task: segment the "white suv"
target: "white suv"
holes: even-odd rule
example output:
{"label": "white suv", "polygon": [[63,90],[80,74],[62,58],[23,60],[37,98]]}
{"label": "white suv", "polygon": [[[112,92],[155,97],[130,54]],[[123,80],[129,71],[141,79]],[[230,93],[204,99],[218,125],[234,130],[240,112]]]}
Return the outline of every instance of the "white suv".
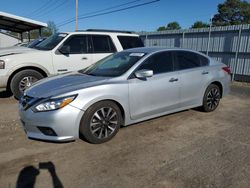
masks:
{"label": "white suv", "polygon": [[97,61],[115,52],[130,48],[140,47],[144,46],[139,36],[130,32],[103,30],[85,30],[87,31],[82,31],[62,33],[58,33],[50,37],[35,47],[35,49],[24,51],[8,51],[5,53],[0,53],[0,88],[5,88],[13,93],[16,98],[20,98],[24,90],[31,86],[36,81],[45,77],[85,68]]}

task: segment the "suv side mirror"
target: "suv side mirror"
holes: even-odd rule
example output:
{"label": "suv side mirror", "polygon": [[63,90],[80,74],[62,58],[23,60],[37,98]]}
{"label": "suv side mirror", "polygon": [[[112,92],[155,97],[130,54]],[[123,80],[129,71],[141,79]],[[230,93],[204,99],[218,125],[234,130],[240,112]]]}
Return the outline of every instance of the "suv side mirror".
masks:
{"label": "suv side mirror", "polygon": [[63,46],[59,49],[59,51],[60,53],[65,54],[69,54],[70,52],[70,46],[66,45],[65,45]]}
{"label": "suv side mirror", "polygon": [[141,69],[143,70],[139,70],[135,72],[135,77],[141,79],[151,77],[153,76],[153,70],[151,70]]}

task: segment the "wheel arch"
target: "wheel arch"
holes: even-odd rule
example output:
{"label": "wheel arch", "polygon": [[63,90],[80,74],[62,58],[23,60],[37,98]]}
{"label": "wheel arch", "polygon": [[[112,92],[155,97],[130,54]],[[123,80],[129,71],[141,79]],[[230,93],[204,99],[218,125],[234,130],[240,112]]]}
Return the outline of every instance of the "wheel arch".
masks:
{"label": "wheel arch", "polygon": [[218,81],[214,81],[209,84],[209,85],[213,84],[219,87],[221,95],[221,99],[223,95],[223,86],[221,82]]}
{"label": "wheel arch", "polygon": [[[87,109],[83,111],[85,111],[91,107],[93,105],[100,102],[109,101],[115,103],[118,107],[120,109],[123,121],[122,125],[123,124],[124,126],[126,119],[125,120],[126,116],[126,113],[123,105],[116,100],[112,99],[100,99],[102,100],[98,100],[93,102],[89,104],[88,105],[86,108]],[[84,117],[84,113],[83,113],[80,118],[79,120],[79,124],[77,129],[78,129],[76,133],[78,136],[78,138],[82,138],[82,136],[80,132],[80,129],[81,123]]]}
{"label": "wheel arch", "polygon": [[45,77],[48,77],[49,74],[48,71],[36,66],[26,66],[18,68],[11,73],[8,79],[7,84],[7,89],[10,90],[10,85],[11,81],[15,74],[16,74],[21,71],[26,70],[34,70],[40,73]]}
{"label": "wheel arch", "polygon": [[93,105],[100,102],[109,101],[115,103],[119,108],[121,112],[123,120],[123,124],[124,124],[126,116],[125,108],[124,107],[121,103],[114,99],[110,99],[112,98],[108,99],[103,99],[97,100],[88,104],[88,107],[87,105],[86,110],[92,106]]}

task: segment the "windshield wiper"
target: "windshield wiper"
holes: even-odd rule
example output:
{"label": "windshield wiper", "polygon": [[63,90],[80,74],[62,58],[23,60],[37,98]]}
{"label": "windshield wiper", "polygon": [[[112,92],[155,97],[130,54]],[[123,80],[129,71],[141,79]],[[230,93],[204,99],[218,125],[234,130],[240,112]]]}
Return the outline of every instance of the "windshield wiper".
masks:
{"label": "windshield wiper", "polygon": [[95,76],[97,76],[95,74],[91,73],[85,73],[86,75]]}

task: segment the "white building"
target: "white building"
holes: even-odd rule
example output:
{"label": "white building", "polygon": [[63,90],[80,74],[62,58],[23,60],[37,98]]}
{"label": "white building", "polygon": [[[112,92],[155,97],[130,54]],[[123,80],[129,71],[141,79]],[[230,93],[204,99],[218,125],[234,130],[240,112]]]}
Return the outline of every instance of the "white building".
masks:
{"label": "white building", "polygon": [[0,32],[0,48],[13,46],[14,45],[21,42],[22,41],[18,38],[10,35],[6,33]]}

